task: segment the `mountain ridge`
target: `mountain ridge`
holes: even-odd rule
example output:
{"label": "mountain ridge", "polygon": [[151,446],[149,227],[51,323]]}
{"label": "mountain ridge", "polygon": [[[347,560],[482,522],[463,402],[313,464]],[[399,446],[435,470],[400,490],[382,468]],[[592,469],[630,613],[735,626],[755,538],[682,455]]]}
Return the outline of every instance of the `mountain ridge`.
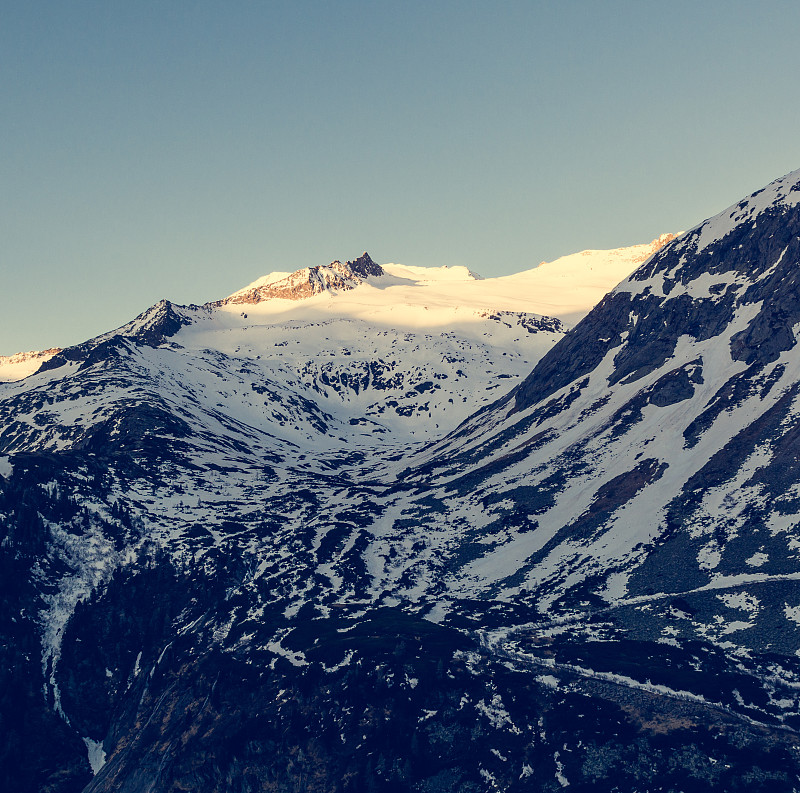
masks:
{"label": "mountain ridge", "polygon": [[[674,236],[665,234],[647,244],[603,251],[589,250],[569,255],[515,275],[485,279],[463,267],[428,268],[393,264],[377,265],[366,252],[351,262],[334,261],[330,265],[305,268],[289,273],[274,273],[260,278],[228,297],[203,304],[207,309],[230,305],[252,305],[289,299],[301,303],[313,297],[330,293],[327,284],[339,283],[337,301],[321,310],[335,309],[343,301],[341,291],[350,292],[370,278],[382,280],[382,290],[398,291],[398,301],[421,305],[430,300],[433,307],[462,303],[466,307],[492,313],[512,311],[554,316],[567,324],[586,313],[593,304],[637,264]],[[164,327],[167,335],[153,336],[154,343],[161,343],[175,327],[181,305],[165,299],[145,310],[137,318],[115,330],[95,337],[104,341],[116,334],[145,333],[143,326],[165,311],[171,316],[171,328]],[[21,368],[12,365],[23,354],[28,362],[41,355],[51,355],[62,352],[61,347],[42,352],[20,353],[0,359],[0,381],[18,380],[36,370],[31,367]],[[551,299],[550,294],[563,293],[565,277],[585,281],[590,271],[594,271],[593,283],[579,298],[580,306]],[[378,310],[371,312],[371,319],[380,320],[381,311],[392,308],[391,301],[377,299]],[[459,294],[459,286],[470,281],[486,281],[476,293],[472,288]],[[542,305],[525,294],[543,290],[550,293]],[[413,321],[417,325],[431,323],[430,309],[423,309],[429,314]],[[355,310],[359,317],[364,311],[352,304],[341,309],[340,314]],[[404,322],[393,310],[389,322]],[[459,318],[451,313],[435,325]],[[73,348],[84,349],[94,343],[91,339]],[[183,307],[195,311],[202,307],[191,304]],[[376,300],[380,293],[371,291],[369,299]],[[291,309],[281,308],[274,313],[287,314]],[[294,289],[299,289],[294,298],[286,298]],[[425,297],[425,288],[432,288],[429,299]],[[442,283],[444,291],[435,287]],[[327,273],[324,280],[319,273]]]}
{"label": "mountain ridge", "polygon": [[368,253],[364,252],[361,257],[343,264],[337,260],[326,266],[316,266],[296,271],[283,278],[273,280],[266,276],[247,287],[220,301],[215,301],[211,305],[218,306],[232,304],[255,304],[271,298],[295,300],[306,298],[318,293],[353,289],[369,277],[379,277],[384,275],[384,270],[372,260]]}

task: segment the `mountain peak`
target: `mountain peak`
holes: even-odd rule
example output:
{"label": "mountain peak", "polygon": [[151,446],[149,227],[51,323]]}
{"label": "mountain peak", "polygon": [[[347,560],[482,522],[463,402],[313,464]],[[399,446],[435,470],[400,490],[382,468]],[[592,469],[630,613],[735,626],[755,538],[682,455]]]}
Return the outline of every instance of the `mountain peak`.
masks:
{"label": "mountain peak", "polygon": [[336,259],[328,265],[303,268],[290,273],[273,273],[255,281],[243,289],[220,301],[212,304],[217,306],[231,304],[255,304],[273,298],[293,300],[302,300],[323,292],[346,291],[351,290],[363,283],[368,277],[379,277],[385,274],[383,269],[373,259],[365,252],[355,260],[344,263]]}
{"label": "mountain peak", "polygon": [[371,258],[369,254],[365,251],[360,257],[352,261],[347,262],[346,265],[354,274],[362,278],[371,276],[378,277],[384,275],[383,269]]}

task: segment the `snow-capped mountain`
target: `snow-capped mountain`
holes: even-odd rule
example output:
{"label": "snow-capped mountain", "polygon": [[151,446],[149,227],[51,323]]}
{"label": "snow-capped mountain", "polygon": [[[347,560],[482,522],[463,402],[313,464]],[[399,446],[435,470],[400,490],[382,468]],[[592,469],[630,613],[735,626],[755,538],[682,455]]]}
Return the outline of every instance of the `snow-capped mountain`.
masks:
{"label": "snow-capped mountain", "polygon": [[[515,276],[480,280],[464,268],[428,269],[376,264],[369,258],[264,277],[228,298],[201,306],[156,305],[118,330],[58,353],[27,379],[0,386],[0,578],[5,607],[0,617],[0,710],[10,737],[0,757],[0,788],[55,791],[436,790],[791,790],[799,786],[800,606],[794,432],[798,372],[794,280],[800,258],[799,171],[678,237],[619,252],[585,252]],[[559,289],[562,272],[581,273],[581,288]]]}
{"label": "snow-capped mountain", "polygon": [[[435,328],[463,324],[465,310],[523,312],[558,318],[567,325],[573,325],[598,303],[601,298],[639,265],[677,235],[664,234],[649,243],[611,250],[585,250],[509,276],[484,278],[462,266],[431,268],[391,264],[377,265],[366,253],[354,261],[343,264],[337,260],[326,266],[306,268],[292,273],[276,272],[261,278],[214,305],[258,304],[268,315],[307,319],[332,314],[375,321],[382,325]],[[312,302],[308,297],[322,296]]]}
{"label": "snow-capped mountain", "polygon": [[33,351],[17,353],[10,356],[0,356],[0,382],[21,380],[37,371],[42,364],[61,351],[59,347],[42,351]]}
{"label": "snow-capped mountain", "polygon": [[[23,437],[31,437],[35,448],[64,448],[83,435],[87,422],[72,423],[73,397],[82,387],[58,365],[66,362],[74,369],[131,339],[139,361],[160,384],[159,400],[178,387],[180,393],[171,397],[177,405],[188,390],[212,412],[229,407],[235,417],[285,441],[307,445],[395,443],[442,434],[519,381],[567,329],[557,314],[572,315],[615,284],[619,270],[629,271],[644,253],[667,241],[665,236],[648,246],[581,253],[583,293],[561,289],[561,304],[554,299],[560,277],[558,262],[505,278],[482,279],[463,267],[422,268],[390,264],[379,266],[366,253],[354,261],[266,276],[225,299],[202,306],[178,306],[164,300],[123,327],[68,350],[26,355],[25,377],[35,368],[33,361],[47,362],[39,388],[32,382],[19,386],[18,392],[49,402],[47,430],[41,435],[37,427],[6,412],[2,450],[24,450]],[[113,412],[120,395],[106,388],[102,398]],[[51,400],[49,389],[68,392],[71,398]],[[168,341],[171,354],[150,349]],[[536,310],[544,304],[555,316],[541,316]],[[183,372],[179,380],[169,374],[172,364]],[[575,274],[577,266],[566,258],[565,268]],[[166,354],[174,362],[156,363]],[[7,405],[17,389],[7,391]]]}

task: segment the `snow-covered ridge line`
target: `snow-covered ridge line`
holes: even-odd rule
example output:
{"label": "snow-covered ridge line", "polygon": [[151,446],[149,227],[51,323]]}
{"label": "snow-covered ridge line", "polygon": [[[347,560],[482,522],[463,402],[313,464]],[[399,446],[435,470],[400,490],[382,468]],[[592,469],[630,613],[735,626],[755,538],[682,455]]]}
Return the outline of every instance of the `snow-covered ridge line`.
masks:
{"label": "snow-covered ridge line", "polygon": [[213,304],[217,306],[231,304],[254,304],[272,298],[299,300],[324,292],[352,290],[371,277],[379,277],[385,274],[383,269],[371,259],[368,253],[364,252],[361,257],[343,264],[337,260],[326,266],[317,266],[300,269],[289,274],[281,273],[274,273],[261,278],[230,296]]}
{"label": "snow-covered ridge line", "polygon": [[366,253],[353,261],[266,275],[224,299],[209,303],[207,307],[250,312],[258,311],[261,318],[310,319],[332,315],[356,317],[392,326],[441,327],[464,319],[464,311],[492,312],[511,311],[556,318],[568,325],[576,324],[609,291],[677,235],[663,234],[649,243],[610,250],[584,250],[512,275],[485,278],[462,266],[424,267],[391,263],[378,265]]}
{"label": "snow-covered ridge line", "polygon": [[[489,314],[508,312],[557,319],[569,326],[581,319],[601,298],[644,261],[676,236],[664,233],[650,243],[608,250],[584,250],[509,276],[485,278],[463,266],[426,267],[391,263],[379,266],[366,252],[355,260],[268,274],[226,297],[200,306],[180,305],[165,299],[150,307],[128,323],[77,346],[84,352],[116,336],[133,337],[157,345],[179,328],[220,309],[224,311],[257,311],[260,321],[271,323],[292,320],[316,321],[333,316],[364,319],[385,326],[439,329],[450,325],[474,324]],[[66,350],[55,348],[0,357],[0,382],[18,381],[36,372],[41,364]]]}
{"label": "snow-covered ridge line", "polygon": [[800,192],[798,185],[800,170],[795,170],[775,180],[762,189],[757,191],[692,229],[690,233],[700,231],[696,252],[699,253],[712,243],[721,240],[739,224],[746,220],[755,218],[771,207],[787,209],[800,203]]}
{"label": "snow-covered ridge line", "polygon": [[51,348],[41,351],[34,351],[22,352],[7,356],[0,356],[0,382],[6,382],[20,380],[34,373],[44,361],[48,360],[61,351],[61,348]]}

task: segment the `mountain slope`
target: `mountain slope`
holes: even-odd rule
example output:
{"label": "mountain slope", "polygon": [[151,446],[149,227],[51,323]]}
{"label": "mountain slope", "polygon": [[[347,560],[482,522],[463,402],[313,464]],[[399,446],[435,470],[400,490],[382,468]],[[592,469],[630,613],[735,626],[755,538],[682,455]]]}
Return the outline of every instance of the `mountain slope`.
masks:
{"label": "mountain slope", "polygon": [[[791,495],[797,484],[792,447],[799,366],[793,329],[798,319],[795,293],[800,255],[797,174],[792,174],[670,243],[621,284],[539,363],[503,405],[424,453],[424,478],[441,461],[448,461],[438,476],[448,482],[446,492],[470,493],[457,507],[462,513],[479,512],[483,521],[505,527],[503,543],[459,573],[480,587],[514,596],[547,588],[544,606],[594,576],[590,591],[607,602],[652,590],[655,575],[664,591],[699,588],[730,577],[795,576],[798,562]],[[507,526],[524,515],[536,530],[509,536]]]}
{"label": "mountain slope", "polygon": [[570,331],[532,309],[541,304],[455,268],[433,271],[354,262],[265,279],[238,293],[259,302],[220,301],[200,307],[159,303],[119,330],[58,354],[33,376],[0,389],[0,562],[5,586],[1,646],[11,682],[0,708],[9,739],[0,782],[20,790],[458,790],[739,790],[790,791],[799,787],[800,603],[793,441],[797,373],[792,296],[797,259],[799,171],[662,247]]}

